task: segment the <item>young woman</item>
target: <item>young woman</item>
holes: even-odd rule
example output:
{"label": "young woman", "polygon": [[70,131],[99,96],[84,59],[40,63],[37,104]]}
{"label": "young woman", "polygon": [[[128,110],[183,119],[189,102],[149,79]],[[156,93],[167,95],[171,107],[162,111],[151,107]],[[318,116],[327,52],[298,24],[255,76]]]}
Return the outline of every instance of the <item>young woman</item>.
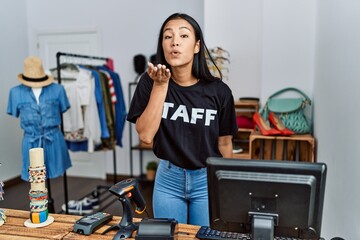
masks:
{"label": "young woman", "polygon": [[160,160],[155,181],[153,197],[153,209],[155,218],[174,218],[181,223],[209,226],[209,219],[206,162],[207,157],[232,157],[232,138],[237,132],[236,120],[232,93],[228,86],[218,78],[212,76],[206,62],[206,56],[211,57],[204,41],[201,29],[196,21],[188,15],[180,13],[175,13],[167,18],[160,29],[157,51],[157,64],[149,63],[147,72],[143,74],[136,88],[130,107],[127,120],[135,124],[140,140],[146,143],[153,143],[153,151]]}

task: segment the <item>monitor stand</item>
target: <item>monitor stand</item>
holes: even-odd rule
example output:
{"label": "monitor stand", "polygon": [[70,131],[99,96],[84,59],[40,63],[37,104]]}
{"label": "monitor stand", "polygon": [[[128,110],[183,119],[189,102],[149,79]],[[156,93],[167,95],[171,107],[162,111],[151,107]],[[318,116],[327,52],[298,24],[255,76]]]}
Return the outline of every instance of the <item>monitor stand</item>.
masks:
{"label": "monitor stand", "polygon": [[278,218],[276,214],[269,214],[263,213],[265,214],[259,213],[250,213],[250,214],[252,221],[252,239],[261,240],[273,240],[274,238],[274,231],[275,221],[276,223]]}

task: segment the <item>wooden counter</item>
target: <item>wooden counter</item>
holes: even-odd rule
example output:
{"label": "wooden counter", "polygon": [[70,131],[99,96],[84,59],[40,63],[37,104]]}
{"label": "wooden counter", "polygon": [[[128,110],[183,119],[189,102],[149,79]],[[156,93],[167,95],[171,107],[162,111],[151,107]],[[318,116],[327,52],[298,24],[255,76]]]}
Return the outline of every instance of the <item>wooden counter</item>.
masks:
{"label": "wooden counter", "polygon": [[[59,214],[49,214],[54,217],[54,222],[46,227],[38,228],[28,228],[24,226],[24,222],[29,218],[29,211],[9,209],[4,208],[7,217],[7,221],[4,225],[0,226],[0,240],[26,240],[53,239],[77,240],[98,239],[112,239],[117,231],[111,231],[103,235],[101,235],[108,227],[119,223],[121,217],[115,216],[113,218],[110,222],[100,228],[95,232],[89,236],[77,234],[77,233],[72,232],[74,222],[83,216]],[[182,239],[187,240],[194,239],[197,232],[200,227],[191,225],[179,224],[179,232],[177,235],[178,239]],[[134,223],[142,220],[138,218],[135,218]]]}

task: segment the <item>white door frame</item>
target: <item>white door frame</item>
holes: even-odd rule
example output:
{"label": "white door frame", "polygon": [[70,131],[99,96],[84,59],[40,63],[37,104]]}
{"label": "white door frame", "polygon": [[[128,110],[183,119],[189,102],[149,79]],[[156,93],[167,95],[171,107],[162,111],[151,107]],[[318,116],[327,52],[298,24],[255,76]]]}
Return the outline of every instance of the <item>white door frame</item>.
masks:
{"label": "white door frame", "polygon": [[[96,56],[101,56],[100,45],[100,34],[98,30],[81,29],[79,30],[46,31],[36,32],[36,47],[38,56],[43,60],[44,68],[48,70],[50,68],[56,67],[56,53],[60,52]],[[72,167],[67,170],[67,175],[72,176],[89,177],[105,179],[106,177],[106,153],[102,151],[90,153],[86,152],[75,152],[69,151],[72,163]],[[78,59],[74,58],[74,63],[83,63]]]}

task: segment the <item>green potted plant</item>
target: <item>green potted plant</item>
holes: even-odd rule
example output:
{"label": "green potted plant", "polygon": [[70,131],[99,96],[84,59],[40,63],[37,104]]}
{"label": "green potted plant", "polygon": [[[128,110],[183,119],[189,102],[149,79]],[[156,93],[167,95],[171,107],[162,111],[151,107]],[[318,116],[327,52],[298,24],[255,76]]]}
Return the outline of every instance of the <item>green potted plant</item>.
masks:
{"label": "green potted plant", "polygon": [[158,164],[156,161],[151,161],[147,163],[146,168],[146,174],[147,180],[152,181],[154,181]]}

